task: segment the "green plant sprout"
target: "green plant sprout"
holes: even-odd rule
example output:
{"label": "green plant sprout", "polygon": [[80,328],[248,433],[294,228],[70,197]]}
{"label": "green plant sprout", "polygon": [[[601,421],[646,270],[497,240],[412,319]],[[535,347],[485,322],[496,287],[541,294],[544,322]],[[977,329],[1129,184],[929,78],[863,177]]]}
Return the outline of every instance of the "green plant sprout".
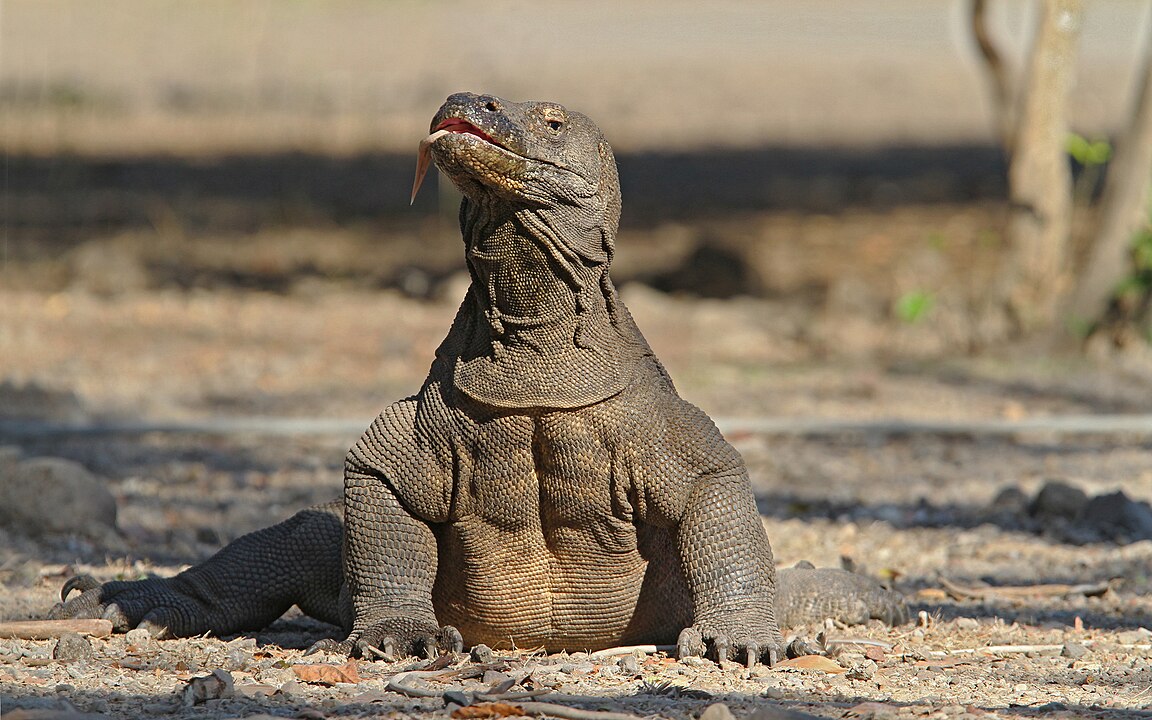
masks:
{"label": "green plant sprout", "polygon": [[931,293],[920,290],[904,293],[896,302],[895,311],[898,318],[909,325],[915,323],[927,316],[935,306],[935,298]]}

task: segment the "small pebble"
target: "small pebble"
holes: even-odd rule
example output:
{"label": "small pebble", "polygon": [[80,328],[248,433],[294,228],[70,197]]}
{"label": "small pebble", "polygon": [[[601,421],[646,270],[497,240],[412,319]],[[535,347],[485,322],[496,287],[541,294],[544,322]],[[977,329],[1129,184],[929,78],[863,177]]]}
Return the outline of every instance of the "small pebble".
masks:
{"label": "small pebble", "polygon": [[617,664],[621,672],[626,675],[633,676],[640,674],[640,663],[635,654],[627,654],[618,659]]}
{"label": "small pebble", "polygon": [[485,664],[493,662],[494,658],[494,654],[492,650],[489,646],[482,644],[477,644],[470,651],[470,658],[474,663]]}
{"label": "small pebble", "polygon": [[488,685],[492,685],[506,681],[511,677],[507,674],[492,670],[484,671],[482,678],[482,682]]}
{"label": "small pebble", "polygon": [[146,629],[140,628],[134,628],[125,634],[124,639],[127,645],[134,645],[141,648],[149,646],[154,641],[151,635]]}
{"label": "small pebble", "polygon": [[968,617],[959,617],[955,622],[957,629],[964,630],[978,630],[980,625],[978,620]]}
{"label": "small pebble", "polygon": [[1090,651],[1087,647],[1078,643],[1066,643],[1061,650],[1061,656],[1075,660],[1083,657]]}
{"label": "small pebble", "polygon": [[66,633],[60,637],[52,651],[52,656],[56,661],[67,663],[93,659],[94,653],[90,640],[86,637],[75,633]]}
{"label": "small pebble", "polygon": [[736,720],[728,706],[723,703],[714,703],[706,708],[699,716],[699,720]]}
{"label": "small pebble", "polygon": [[874,661],[863,658],[859,661],[848,666],[848,671],[845,676],[849,679],[854,680],[871,680],[877,671],[878,666]]}

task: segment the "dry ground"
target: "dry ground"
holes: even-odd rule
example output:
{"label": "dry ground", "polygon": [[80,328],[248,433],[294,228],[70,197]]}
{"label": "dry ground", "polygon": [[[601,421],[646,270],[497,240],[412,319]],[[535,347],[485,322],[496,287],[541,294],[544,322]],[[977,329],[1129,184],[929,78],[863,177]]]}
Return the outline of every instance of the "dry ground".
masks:
{"label": "dry ground", "polygon": [[[925,616],[918,626],[831,629],[831,639],[866,638],[882,644],[838,646],[834,656],[847,673],[674,663],[653,656],[628,666],[579,654],[547,658],[528,652],[501,654],[492,669],[535,689],[552,688],[562,703],[598,696],[592,707],[686,718],[721,700],[739,716],[779,704],[824,716],[954,717],[1133,717],[1149,705],[1152,682],[1152,602],[1152,541],[1077,539],[1062,521],[1038,521],[995,499],[1008,486],[1032,495],[1046,480],[1060,479],[1095,494],[1121,488],[1135,498],[1152,497],[1152,449],[1145,435],[892,436],[873,432],[798,436],[744,432],[730,435],[747,460],[778,559],[836,565],[844,557],[900,589]],[[324,291],[314,295],[165,291],[99,296],[79,289],[52,294],[6,292],[0,303],[0,326],[9,377],[56,391],[35,397],[8,389],[5,413],[75,421],[259,416],[364,419],[418,383],[455,303],[413,301],[394,292]],[[1152,401],[1152,385],[1138,363],[1097,365],[1016,356],[912,363],[818,362],[770,321],[773,301],[676,299],[633,284],[623,294],[686,395],[718,418],[988,419],[1140,411]],[[4,533],[0,569],[3,615],[10,620],[44,613],[67,574],[82,570],[107,578],[171,572],[206,556],[226,541],[339,493],[341,456],[355,434],[22,436],[9,430],[8,440],[27,456],[48,455],[76,459],[107,480],[119,503],[122,540],[111,545],[79,536],[35,539]],[[444,712],[442,701],[412,699],[383,690],[390,675],[414,664],[359,663],[359,682],[320,686],[299,681],[291,667],[305,661],[299,649],[331,630],[296,619],[252,639],[144,642],[116,637],[94,641],[95,657],[71,663],[50,660],[53,641],[0,641],[4,709],[69,707],[110,717],[233,717],[258,713],[331,717]],[[942,577],[967,585],[1119,582],[1101,597],[956,600],[940,592]],[[240,695],[190,708],[178,701],[186,682],[218,668],[230,671]]]}
{"label": "dry ground", "polygon": [[[378,410],[417,388],[463,290],[450,200],[428,192],[407,208],[414,149],[427,118],[446,94],[463,89],[559,100],[596,118],[618,151],[626,200],[616,268],[625,299],[686,397],[732,428],[743,419],[990,420],[1143,412],[1152,406],[1152,362],[1139,350],[1118,358],[1066,359],[1029,348],[989,348],[977,308],[1000,248],[1005,174],[979,73],[962,30],[963,4],[892,0],[855,5],[838,2],[592,2],[539,11],[519,2],[451,3],[101,2],[4,0],[0,28],[0,140],[5,150],[0,232],[0,473],[19,455],[71,458],[101,476],[119,504],[119,536],[28,537],[0,527],[0,620],[43,615],[72,571],[106,578],[173,573],[237,537],[339,493],[343,452]],[[467,690],[511,679],[569,705],[685,719],[722,700],[740,719],[782,708],[828,717],[1145,717],[1152,714],[1152,541],[1060,518],[1031,516],[1020,502],[1054,479],[1096,495],[1121,489],[1134,499],[1152,498],[1151,434],[895,434],[876,430],[826,433],[729,432],[747,462],[779,561],[850,562],[906,594],[922,618],[907,627],[830,628],[835,668],[744,669],[703,662],[500,653],[480,680],[451,680]],[[446,717],[444,702],[386,692],[389,677],[414,663],[359,663],[359,681],[322,685],[302,681],[293,667],[339,658],[303,658],[301,648],[333,629],[293,617],[254,637],[153,642],[137,636],[94,639],[91,659],[54,661],[54,641],[0,640],[0,716],[7,717]],[[1143,3],[1092,2],[1072,120],[1084,135],[1108,134],[1123,115]],[[34,422],[106,423],[220,422],[250,417],[340,420],[332,432],[30,434]],[[959,600],[941,591],[946,579],[966,586],[1111,583],[1104,594]],[[232,674],[235,696],[185,706],[184,687],[219,668]],[[998,3],[994,27],[1018,58],[1028,14]],[[927,300],[921,316],[902,303]]]}

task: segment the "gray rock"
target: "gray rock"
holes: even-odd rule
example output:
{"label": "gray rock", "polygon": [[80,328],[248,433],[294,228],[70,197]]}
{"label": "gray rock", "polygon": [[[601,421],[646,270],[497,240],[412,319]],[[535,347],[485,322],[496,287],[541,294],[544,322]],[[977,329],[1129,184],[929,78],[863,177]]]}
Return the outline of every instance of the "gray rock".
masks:
{"label": "gray rock", "polygon": [[73,662],[83,660],[90,660],[94,658],[94,651],[89,639],[76,633],[64,633],[58,640],[52,651],[52,658],[60,662]]}
{"label": "gray rock", "polygon": [[88,419],[88,414],[78,396],[71,391],[49,389],[34,383],[17,385],[9,381],[2,381],[0,385],[0,420],[34,420],[73,423],[83,422]]}
{"label": "gray rock", "polygon": [[0,466],[0,528],[35,537],[56,534],[75,534],[103,540],[116,536],[116,502],[103,482],[78,463],[58,458],[41,457],[25,460],[12,465]]}
{"label": "gray rock", "polygon": [[1093,527],[1103,535],[1112,539],[1124,539],[1129,541],[1152,539],[1152,508],[1147,503],[1131,500],[1122,490],[1113,493],[1092,498],[1083,509],[1082,522]]}
{"label": "gray rock", "polygon": [[993,500],[990,506],[991,511],[1017,516],[1022,515],[1029,509],[1030,501],[1026,494],[1019,488],[1015,486],[1009,486],[1002,489]]}
{"label": "gray rock", "polygon": [[622,674],[629,676],[636,676],[641,673],[641,669],[639,659],[635,654],[629,654],[623,656],[618,659],[617,664]]}
{"label": "gray rock", "polygon": [[126,633],[124,637],[126,644],[139,647],[146,647],[155,643],[151,634],[146,628],[134,628]]}
{"label": "gray rock", "polygon": [[1033,516],[1045,518],[1062,518],[1071,520],[1077,518],[1083,510],[1088,501],[1088,496],[1084,491],[1060,481],[1048,481],[1040,490],[1030,506],[1029,511]]}
{"label": "gray rock", "polygon": [[1075,660],[1083,657],[1090,651],[1087,647],[1078,643],[1066,643],[1061,650],[1061,656]]}

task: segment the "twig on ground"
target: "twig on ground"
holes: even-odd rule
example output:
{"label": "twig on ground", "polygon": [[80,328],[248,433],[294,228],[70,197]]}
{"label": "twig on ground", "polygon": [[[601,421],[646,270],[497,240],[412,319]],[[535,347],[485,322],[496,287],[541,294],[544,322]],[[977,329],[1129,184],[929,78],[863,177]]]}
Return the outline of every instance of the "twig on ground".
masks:
{"label": "twig on ground", "polygon": [[653,654],[658,652],[675,653],[676,647],[672,645],[634,645],[632,646],[622,646],[607,648],[590,653],[590,659],[597,660],[636,653]]}
{"label": "twig on ground", "polygon": [[66,633],[75,633],[97,637],[106,637],[112,633],[112,623],[105,619],[67,619],[65,620],[40,620],[0,622],[0,637],[33,640],[41,640],[57,638]]}
{"label": "twig on ground", "polygon": [[941,577],[940,582],[946,591],[958,599],[1006,599],[1010,600],[1041,597],[1062,597],[1070,595],[1096,596],[1104,594],[1110,587],[1110,582],[1079,584],[1044,584],[1021,586],[968,587]]}
{"label": "twig on ground", "polygon": [[386,686],[386,690],[414,697],[430,698],[443,697],[443,691],[434,690],[427,688],[418,687],[407,682],[410,678],[414,679],[418,678],[429,679],[448,677],[453,677],[454,673],[450,671],[446,673],[442,671],[412,670],[399,673],[391,678]]}
{"label": "twig on ground", "polygon": [[526,714],[538,716],[551,716],[568,720],[639,720],[639,716],[628,713],[605,711],[585,710],[557,704],[544,702],[527,702],[518,704]]}

